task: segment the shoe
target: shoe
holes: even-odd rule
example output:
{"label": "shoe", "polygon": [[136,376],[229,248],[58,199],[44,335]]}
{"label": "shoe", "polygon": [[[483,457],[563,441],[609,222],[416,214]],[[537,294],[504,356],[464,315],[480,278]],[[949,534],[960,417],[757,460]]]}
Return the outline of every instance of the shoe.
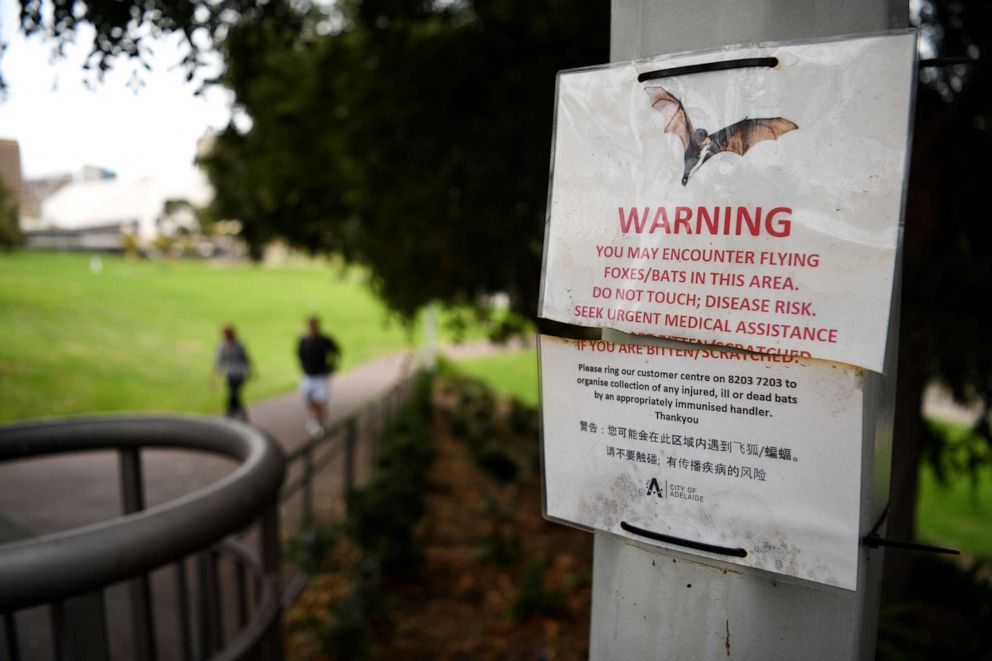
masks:
{"label": "shoe", "polygon": [[306,423],[306,429],[311,438],[316,439],[322,438],[326,432],[324,428],[316,419],[308,419]]}

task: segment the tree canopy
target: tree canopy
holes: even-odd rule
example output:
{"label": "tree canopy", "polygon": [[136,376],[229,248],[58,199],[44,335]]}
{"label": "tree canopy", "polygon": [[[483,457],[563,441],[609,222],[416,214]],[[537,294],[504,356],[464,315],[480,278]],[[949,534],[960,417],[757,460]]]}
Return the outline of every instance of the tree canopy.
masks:
{"label": "tree canopy", "polygon": [[335,251],[369,266],[380,293],[394,309],[408,316],[430,300],[471,304],[484,294],[507,291],[514,308],[532,317],[536,307],[546,201],[555,74],[559,69],[602,62],[608,58],[608,2],[599,2],[577,11],[565,0],[485,0],[468,3],[392,2],[346,2],[333,16],[311,16],[305,31],[294,36],[262,22],[233,29],[223,48],[228,68],[224,78],[253,124],[246,132],[231,126],[221,134],[205,164],[217,189],[215,216],[241,219],[248,239],[256,248],[277,234],[313,251]]}
{"label": "tree canopy", "polygon": [[[971,470],[992,460],[992,440],[988,425],[989,404],[992,400],[992,349],[986,337],[984,302],[992,285],[992,263],[983,250],[992,238],[992,227],[986,220],[992,213],[992,199],[985,192],[989,177],[984,155],[992,144],[992,83],[989,79],[989,56],[992,52],[992,3],[988,0],[937,0],[921,3],[917,25],[924,41],[925,56],[935,59],[921,70],[921,83],[918,89],[904,245],[903,300],[892,491],[893,497],[889,528],[892,537],[913,537],[919,458],[927,459],[940,476],[954,470]],[[945,439],[933,433],[921,416],[924,387],[935,380],[948,386],[959,400],[982,403],[983,413],[975,422],[976,444],[947,453]],[[901,556],[886,559],[886,567],[898,567]]]}
{"label": "tree canopy", "polygon": [[[203,56],[223,41],[232,27],[239,24],[276,18],[287,23],[295,22],[297,14],[282,0],[19,0],[19,27],[26,36],[43,35],[53,40],[56,54],[61,55],[65,44],[79,38],[79,27],[89,24],[94,30],[85,68],[95,70],[99,79],[120,55],[144,62],[149,42],[166,34],[180,34],[186,49],[181,63],[189,80],[193,80],[203,63]],[[0,92],[5,88],[4,79],[0,75]],[[0,43],[0,56],[4,45]]]}

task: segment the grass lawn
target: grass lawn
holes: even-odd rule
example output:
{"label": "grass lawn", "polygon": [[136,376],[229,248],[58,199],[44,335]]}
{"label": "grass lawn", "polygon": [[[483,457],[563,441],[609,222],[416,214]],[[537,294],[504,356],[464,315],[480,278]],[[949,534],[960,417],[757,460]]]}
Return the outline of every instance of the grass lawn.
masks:
{"label": "grass lawn", "polygon": [[459,361],[456,369],[460,372],[483,381],[501,395],[515,397],[525,404],[536,407],[538,403],[538,381],[537,352],[533,349],[487,355],[472,359]]}
{"label": "grass lawn", "polygon": [[[917,518],[919,536],[924,540],[958,549],[967,554],[992,558],[992,466],[987,464],[977,471],[974,483],[965,471],[950,472],[945,483],[941,483],[930,466],[922,466],[921,471]],[[950,456],[962,463],[965,457],[963,450],[965,446],[975,447],[976,442],[980,448],[985,444],[980,440],[969,438],[971,432],[963,426],[939,421],[930,421],[933,428],[944,437],[950,446]],[[987,462],[990,454],[986,447],[983,451]]]}
{"label": "grass lawn", "polygon": [[410,346],[410,334],[386,310],[366,285],[361,270],[308,263],[285,267],[186,261],[135,261],[103,255],[101,272],[91,273],[89,255],[19,251],[11,254],[0,253],[0,420],[90,412],[133,410],[209,412],[221,410],[222,387],[211,388],[208,382],[222,323],[234,323],[260,374],[245,389],[252,401],[292,389],[299,378],[294,343],[308,314],[317,313],[342,346],[345,369],[392,350]]}
{"label": "grass lawn", "polygon": [[[946,484],[939,483],[931,467],[923,466],[920,473],[920,486],[917,517],[919,538],[930,542],[956,548],[969,555],[992,558],[992,465],[978,472],[978,480],[973,484],[968,476],[959,472],[950,474]],[[538,376],[536,350],[497,354],[458,363],[457,370],[483,380],[501,394],[515,397],[529,404],[536,405],[538,401]],[[967,430],[961,427],[934,421],[938,431],[947,437],[952,446],[966,442]]]}

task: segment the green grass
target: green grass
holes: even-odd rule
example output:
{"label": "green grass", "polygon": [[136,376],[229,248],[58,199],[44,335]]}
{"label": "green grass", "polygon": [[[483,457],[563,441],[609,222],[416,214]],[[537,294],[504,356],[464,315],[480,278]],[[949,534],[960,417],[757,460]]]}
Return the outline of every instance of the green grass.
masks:
{"label": "green grass", "polygon": [[533,406],[538,405],[538,374],[536,349],[499,353],[458,362],[457,369],[460,372],[483,381],[501,395],[515,397],[524,403]]}
{"label": "green grass", "polygon": [[[965,471],[960,469],[948,471],[946,483],[939,482],[931,466],[921,467],[917,518],[918,536],[924,540],[958,549],[969,555],[992,557],[992,466],[987,463],[975,473],[974,479]],[[989,453],[982,440],[972,436],[967,427],[940,421],[931,421],[934,430],[945,437],[948,444],[951,461],[960,464],[966,459],[966,447],[975,448],[989,460]]]}
{"label": "green grass", "polygon": [[255,400],[293,389],[299,376],[294,347],[305,317],[313,312],[323,318],[325,329],[337,338],[343,349],[343,368],[352,367],[384,353],[411,345],[410,333],[390,315],[366,285],[362,270],[311,263],[276,268],[247,264],[222,264],[199,261],[133,261],[104,255],[100,274],[91,273],[89,255],[28,252],[0,254],[0,420],[104,411],[139,410],[207,412],[221,409],[222,389],[208,386],[221,324],[234,323],[260,374],[246,386],[248,399]]}

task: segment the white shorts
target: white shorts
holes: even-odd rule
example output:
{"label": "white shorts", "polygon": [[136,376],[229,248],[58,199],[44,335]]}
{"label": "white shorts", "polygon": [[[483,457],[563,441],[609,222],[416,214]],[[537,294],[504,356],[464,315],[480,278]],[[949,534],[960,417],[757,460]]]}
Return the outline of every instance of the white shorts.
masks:
{"label": "white shorts", "polygon": [[306,401],[312,404],[323,404],[327,403],[329,395],[329,385],[327,376],[304,376],[301,382],[300,389]]}

